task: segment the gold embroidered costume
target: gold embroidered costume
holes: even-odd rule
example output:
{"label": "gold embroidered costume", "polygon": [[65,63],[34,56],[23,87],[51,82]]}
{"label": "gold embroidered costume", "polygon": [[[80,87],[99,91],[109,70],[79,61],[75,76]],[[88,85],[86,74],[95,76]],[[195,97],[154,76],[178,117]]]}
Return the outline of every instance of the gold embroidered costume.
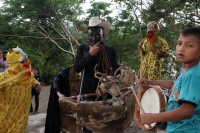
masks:
{"label": "gold embroidered costume", "polygon": [[156,22],[152,21],[147,24],[147,28],[148,28],[146,37],[139,43],[140,55],[140,70],[142,70],[142,77],[147,79],[150,80],[159,80],[161,79],[162,63],[162,58],[163,58],[167,57],[169,53],[168,52],[169,50],[168,43],[158,35],[159,31],[159,27]]}
{"label": "gold embroidered costume", "polygon": [[31,87],[36,85],[37,84],[41,84],[36,80],[35,80],[34,76],[31,72],[30,63],[28,59],[26,59],[27,65],[25,65],[19,62],[9,64],[9,68],[5,71],[1,73],[0,74],[0,133],[25,133],[28,120],[28,115],[30,110],[31,100]]}

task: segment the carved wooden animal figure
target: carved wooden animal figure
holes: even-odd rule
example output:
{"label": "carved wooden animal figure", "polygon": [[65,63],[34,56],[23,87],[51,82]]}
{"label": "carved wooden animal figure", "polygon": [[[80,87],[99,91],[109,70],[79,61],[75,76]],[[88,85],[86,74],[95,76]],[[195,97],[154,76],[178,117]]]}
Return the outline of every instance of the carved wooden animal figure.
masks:
{"label": "carved wooden animal figure", "polygon": [[131,90],[122,94],[120,98],[123,102],[123,104],[121,105],[112,105],[112,103],[116,101],[112,99],[107,100],[106,103],[108,104],[102,104],[102,101],[84,101],[77,103],[71,99],[64,96],[58,92],[59,100],[61,123],[61,128],[63,133],[67,133],[67,131],[71,133],[82,133],[81,129],[82,127],[83,126],[92,131],[96,133],[122,133],[130,124],[133,121],[134,115],[135,102],[136,102],[135,98]]}
{"label": "carved wooden animal figure", "polygon": [[[60,121],[62,133],[82,133],[82,128],[83,126],[92,131],[96,133],[122,133],[130,124],[133,120],[134,116],[135,101],[136,102],[135,98],[131,90],[124,92],[120,92],[120,83],[118,79],[120,75],[116,75],[116,71],[114,76],[108,76],[105,74],[100,73],[96,71],[95,75],[100,81],[96,91],[98,96],[102,96],[104,99],[104,101],[83,101],[79,102],[63,95],[61,93],[57,92],[59,99],[60,117]],[[108,94],[112,95],[113,98],[105,100]],[[119,101],[120,104],[113,104]],[[128,83],[133,83],[133,80]]]}
{"label": "carved wooden animal figure", "polygon": [[95,73],[94,76],[99,79],[99,82],[96,90],[97,96],[98,99],[101,95],[103,98],[103,102],[107,101],[106,100],[107,95],[109,94],[113,97],[117,97],[121,96],[122,92],[121,94],[120,89],[121,88],[119,80],[115,77],[117,76],[112,77],[114,76],[107,76],[106,74],[102,74],[102,73],[96,71],[96,65],[94,69]]}

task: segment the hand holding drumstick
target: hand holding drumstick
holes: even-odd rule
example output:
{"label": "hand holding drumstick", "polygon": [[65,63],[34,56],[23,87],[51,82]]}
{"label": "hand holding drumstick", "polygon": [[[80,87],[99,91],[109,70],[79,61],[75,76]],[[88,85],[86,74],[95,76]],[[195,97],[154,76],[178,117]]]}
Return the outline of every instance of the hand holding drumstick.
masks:
{"label": "hand holding drumstick", "polygon": [[[132,90],[133,92],[137,102],[142,113],[141,115],[146,114],[145,113],[145,112],[140,102],[140,98],[138,98],[136,93],[134,89],[132,87]],[[143,82],[139,82],[141,81],[140,80],[138,81],[139,87],[139,97],[141,97],[141,93]],[[140,79],[143,81],[144,80],[145,81],[145,79],[144,79],[142,80],[142,68],[140,71]],[[142,124],[144,124],[143,121],[143,117],[141,116]],[[150,126],[151,123],[147,123],[149,124],[148,127],[151,128],[151,124]],[[145,83],[145,84],[146,84],[147,83]]]}

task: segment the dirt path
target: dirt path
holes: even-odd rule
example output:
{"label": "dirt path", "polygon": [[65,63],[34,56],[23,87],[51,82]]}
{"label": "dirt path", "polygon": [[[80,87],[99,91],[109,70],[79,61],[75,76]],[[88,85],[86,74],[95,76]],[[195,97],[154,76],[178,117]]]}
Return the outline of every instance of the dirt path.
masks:
{"label": "dirt path", "polygon": [[[42,90],[39,97],[39,114],[34,115],[32,114],[29,115],[29,119],[26,133],[44,133],[44,128],[46,116],[47,107],[49,96],[50,90],[50,86],[44,86],[43,85]],[[136,123],[136,121],[132,121],[134,122],[123,132],[126,133],[156,133],[156,131],[147,131],[140,129]],[[34,101],[32,101],[33,105],[34,108]]]}

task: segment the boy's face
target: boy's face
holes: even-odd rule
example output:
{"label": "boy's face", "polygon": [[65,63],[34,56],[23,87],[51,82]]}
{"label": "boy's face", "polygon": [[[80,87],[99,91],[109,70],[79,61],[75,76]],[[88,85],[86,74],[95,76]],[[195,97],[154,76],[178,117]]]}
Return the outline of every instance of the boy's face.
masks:
{"label": "boy's face", "polygon": [[182,63],[191,64],[199,61],[200,57],[200,42],[198,38],[196,36],[192,35],[187,35],[183,36],[182,33],[179,37],[176,48],[176,57],[178,61]]}

